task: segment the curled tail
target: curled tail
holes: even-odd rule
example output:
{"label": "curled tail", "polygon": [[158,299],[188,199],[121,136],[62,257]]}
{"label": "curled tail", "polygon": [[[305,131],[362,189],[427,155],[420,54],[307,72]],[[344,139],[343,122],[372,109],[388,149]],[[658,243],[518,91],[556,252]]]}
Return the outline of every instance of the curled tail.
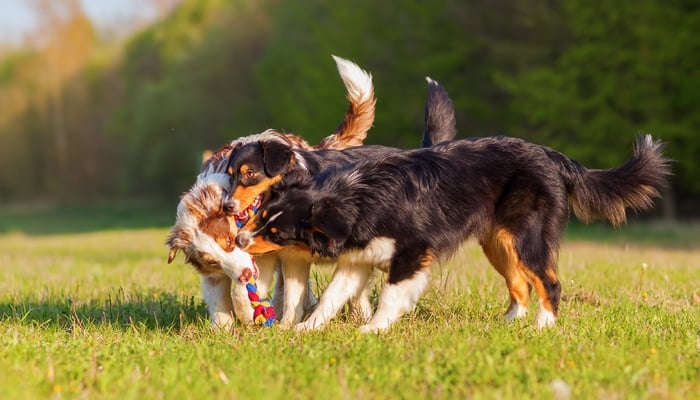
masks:
{"label": "curled tail", "polygon": [[454,106],[446,90],[436,81],[427,76],[428,90],[425,107],[423,136],[421,144],[422,147],[430,147],[435,144],[446,141],[452,140],[457,134]]}
{"label": "curled tail", "polygon": [[334,149],[338,150],[361,145],[366,138],[367,133],[374,123],[376,100],[374,93],[371,73],[363,70],[356,64],[350,61],[336,56],[332,56],[336,63],[339,74],[345,86],[350,104],[343,121],[333,134],[323,139],[316,149]]}
{"label": "curled tail", "polygon": [[589,170],[571,159],[558,160],[562,168],[561,173],[566,183],[570,202],[577,217],[587,223],[596,219],[604,219],[616,227],[626,222],[626,209],[630,208],[638,212],[651,208],[655,199],[660,197],[660,191],[668,186],[668,179],[671,174],[670,159],[663,157],[663,143],[652,139],[651,135],[644,135],[639,137],[634,147],[633,157],[624,164],[616,168],[605,170]]}

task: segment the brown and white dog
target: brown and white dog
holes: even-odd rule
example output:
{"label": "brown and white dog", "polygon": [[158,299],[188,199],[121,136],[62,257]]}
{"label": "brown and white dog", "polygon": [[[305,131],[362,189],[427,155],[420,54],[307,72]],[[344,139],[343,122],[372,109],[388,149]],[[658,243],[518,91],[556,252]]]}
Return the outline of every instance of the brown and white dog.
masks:
{"label": "brown and white dog", "polygon": [[[226,171],[230,156],[245,144],[272,138],[283,141],[291,147],[313,151],[321,149],[340,149],[361,145],[373,123],[376,102],[371,75],[352,62],[333,56],[346,89],[350,105],[343,121],[336,131],[316,146],[312,146],[299,136],[281,133],[271,130],[234,140],[216,151],[211,158],[204,163],[194,185],[182,195],[177,208],[176,222],[169,233],[166,243],[169,247],[168,263],[172,262],[179,250],[185,254],[185,261],[193,266],[202,276],[202,293],[208,308],[212,324],[215,328],[230,329],[236,316],[242,323],[253,324],[253,313],[244,285],[232,285],[232,281],[239,281],[246,268],[257,272],[258,295],[267,298],[276,265],[281,263],[292,270],[300,263],[293,252],[282,252],[257,258],[257,266],[248,254],[235,247],[234,239],[238,230],[234,215],[227,211],[224,206],[230,190],[230,178]],[[303,293],[307,310],[315,305],[317,301],[307,283]],[[274,292],[283,293],[283,276]],[[280,305],[278,312],[284,315],[285,311]]]}

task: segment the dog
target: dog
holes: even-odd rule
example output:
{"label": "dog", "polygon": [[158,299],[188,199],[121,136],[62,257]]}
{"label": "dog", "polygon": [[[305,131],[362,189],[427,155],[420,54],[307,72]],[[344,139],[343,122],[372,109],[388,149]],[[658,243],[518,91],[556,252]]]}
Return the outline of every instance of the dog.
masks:
{"label": "dog", "polygon": [[369,260],[388,272],[387,284],[383,287],[375,315],[359,329],[364,333],[386,331],[400,317],[413,309],[426,287],[433,266],[448,259],[468,237],[476,237],[491,264],[504,278],[510,294],[510,304],[505,314],[508,321],[523,317],[527,312],[532,286],[539,297],[539,308],[534,322],[538,328],[554,325],[558,312],[561,289],[556,266],[558,247],[572,207],[575,215],[584,222],[602,218],[617,227],[626,221],[626,208],[640,211],[650,208],[668,183],[671,162],[662,155],[663,145],[647,134],[638,139],[631,159],[617,168],[606,170],[590,170],[566,156],[549,148],[515,138],[497,137],[466,139],[437,144],[429,148],[388,154],[383,157],[328,169],[312,177],[291,175],[273,188],[269,200],[256,219],[239,232],[235,243],[253,255],[287,247],[303,247],[320,257],[338,258],[337,269],[313,314],[295,329],[308,330],[319,328],[337,313],[337,307],[362,288],[371,272],[364,261]]}
{"label": "dog", "polygon": [[[276,265],[279,261],[275,255],[257,257],[257,263],[253,263],[249,255],[236,248],[233,241],[238,230],[235,216],[225,212],[224,203],[230,189],[230,179],[226,171],[230,157],[248,143],[272,138],[283,141],[291,147],[312,151],[320,149],[341,149],[362,144],[373,123],[376,102],[371,75],[352,62],[333,56],[345,87],[350,105],[343,121],[334,133],[326,138],[318,146],[313,146],[297,135],[280,133],[272,130],[234,140],[220,148],[203,164],[195,184],[183,194],[177,207],[176,221],[165,242],[169,248],[168,263],[172,262],[179,250],[185,254],[185,262],[191,264],[202,277],[202,293],[208,308],[213,328],[230,330],[236,316],[242,323],[253,324],[253,313],[244,285],[232,285],[232,281],[240,281],[242,270],[249,269],[257,275],[258,293],[261,297],[267,297]],[[311,290],[306,290],[305,309],[311,309],[317,301]],[[279,287],[284,282],[278,278]],[[281,287],[276,291],[283,292]]]}
{"label": "dog", "polygon": [[[309,151],[291,146],[283,140],[267,138],[242,147],[230,157],[228,171],[231,176],[232,194],[228,205],[234,214],[243,210],[251,203],[264,203],[271,186],[289,176],[311,177],[331,167],[336,167],[366,159],[377,159],[402,150],[396,148],[381,146],[369,146],[353,147],[342,150],[327,150]],[[285,260],[282,266],[282,275],[285,283],[284,287],[283,300],[275,301],[275,305],[281,303],[285,312],[280,320],[280,327],[289,327],[301,321],[303,314],[301,299],[303,298],[304,282],[308,282],[311,264],[317,262],[334,262],[333,258],[316,258],[305,248],[289,247],[283,249],[279,249]],[[456,132],[456,124],[452,102],[443,87],[428,77],[428,93],[425,105],[425,123],[423,133],[422,146],[429,146],[436,143],[453,139]],[[369,300],[369,286],[365,285],[363,291],[351,296],[351,306],[360,319],[367,320],[371,317],[372,309]],[[348,301],[337,304],[339,309]]]}

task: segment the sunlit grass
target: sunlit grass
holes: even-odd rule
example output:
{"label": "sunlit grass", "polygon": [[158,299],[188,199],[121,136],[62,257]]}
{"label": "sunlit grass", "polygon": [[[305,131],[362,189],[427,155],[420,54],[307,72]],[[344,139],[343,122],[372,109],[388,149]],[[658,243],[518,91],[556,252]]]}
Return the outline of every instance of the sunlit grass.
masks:
{"label": "sunlit grass", "polygon": [[[554,398],[553,381],[571,391],[571,398],[693,398],[700,390],[700,248],[686,243],[698,243],[696,230],[688,229],[684,239],[674,242],[616,239],[592,241],[579,231],[562,244],[559,269],[564,291],[560,317],[555,329],[539,331],[532,327],[535,303],[527,319],[506,325],[501,318],[507,304],[506,287],[473,241],[468,243],[452,261],[434,270],[431,285],[416,310],[397,323],[388,334],[363,336],[357,333],[357,322],[346,315],[332,322],[325,330],[301,335],[277,329],[237,326],[233,334],[211,332],[201,298],[198,275],[180,259],[168,266],[163,241],[168,229],[156,228],[42,235],[13,231],[0,236],[0,354],[2,397],[9,398],[322,398]],[[320,290],[326,286],[331,269],[326,266],[314,269]]]}

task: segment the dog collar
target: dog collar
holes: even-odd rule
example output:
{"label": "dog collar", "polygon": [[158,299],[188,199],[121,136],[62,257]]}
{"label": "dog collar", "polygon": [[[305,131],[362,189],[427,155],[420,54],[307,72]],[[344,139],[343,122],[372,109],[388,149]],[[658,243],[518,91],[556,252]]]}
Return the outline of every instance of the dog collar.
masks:
{"label": "dog collar", "polygon": [[239,229],[243,227],[258,211],[262,203],[263,198],[264,194],[259,194],[253,201],[250,205],[240,212],[234,216],[234,218],[236,225]]}

